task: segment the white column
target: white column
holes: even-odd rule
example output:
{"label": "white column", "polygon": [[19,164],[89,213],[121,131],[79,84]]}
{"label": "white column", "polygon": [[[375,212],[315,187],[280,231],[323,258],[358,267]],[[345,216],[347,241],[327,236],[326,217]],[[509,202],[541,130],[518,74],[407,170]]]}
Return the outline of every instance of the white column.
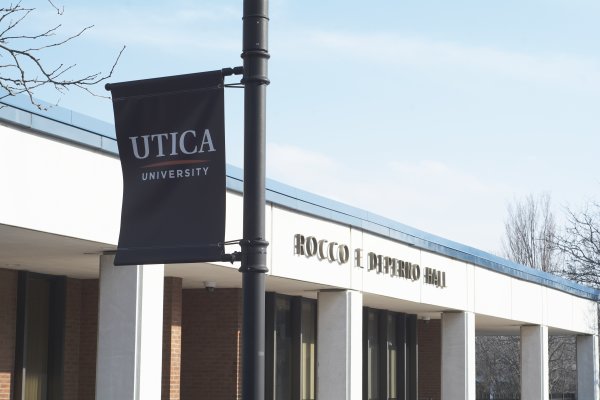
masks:
{"label": "white column", "polygon": [[548,330],[547,326],[521,326],[521,400],[549,400],[549,393],[548,338]]}
{"label": "white column", "polygon": [[101,400],[115,399],[132,400],[160,400],[161,394],[163,301],[164,265],[114,266],[114,255],[101,255],[100,262],[98,340],[96,382],[96,399]]}
{"label": "white column", "polygon": [[317,394],[317,398],[324,399],[349,400],[362,400],[362,394],[362,293],[349,290],[333,291],[319,292],[318,299],[318,333]]}
{"label": "white column", "polygon": [[577,399],[600,400],[599,389],[599,368],[598,335],[582,335],[577,337]]}
{"label": "white column", "polygon": [[475,344],[475,315],[471,312],[446,312],[442,314],[442,328],[441,332],[442,336],[441,396],[442,400],[457,400],[455,399],[475,400],[476,396]]}

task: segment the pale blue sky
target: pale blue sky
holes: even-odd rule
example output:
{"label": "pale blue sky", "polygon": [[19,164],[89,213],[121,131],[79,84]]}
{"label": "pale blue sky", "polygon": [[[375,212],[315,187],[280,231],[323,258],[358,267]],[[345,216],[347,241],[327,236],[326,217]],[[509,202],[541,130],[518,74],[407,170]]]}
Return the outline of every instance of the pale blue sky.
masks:
{"label": "pale blue sky", "polygon": [[[566,205],[577,207],[590,198],[600,199],[600,118],[600,2],[588,0],[454,1],[313,1],[271,0],[270,5],[270,85],[268,91],[268,175],[289,184],[366,209],[426,231],[489,251],[499,251],[507,202],[530,193],[550,192],[557,210]],[[122,44],[128,45],[111,82],[217,69],[240,64],[242,1],[62,1],[66,13],[58,21],[43,0],[36,0],[40,13],[29,20],[29,25],[62,22],[66,33],[89,23],[96,27],[64,51],[56,51],[55,59],[76,62],[81,71],[107,70]],[[242,90],[231,89],[226,92],[228,163],[242,166]],[[111,102],[72,92],[62,98],[59,105],[112,122]],[[56,94],[41,92],[38,96],[50,102],[56,101]]]}

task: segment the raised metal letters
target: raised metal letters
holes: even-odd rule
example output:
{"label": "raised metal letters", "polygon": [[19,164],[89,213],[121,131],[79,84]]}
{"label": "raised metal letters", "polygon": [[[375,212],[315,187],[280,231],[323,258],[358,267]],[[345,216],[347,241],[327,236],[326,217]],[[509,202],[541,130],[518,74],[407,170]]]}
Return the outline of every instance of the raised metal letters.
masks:
{"label": "raised metal letters", "polygon": [[420,265],[408,262],[387,256],[378,255],[372,252],[368,252],[368,270],[371,271],[373,270],[380,274],[387,274],[393,277],[408,279],[415,281],[419,279],[421,275]]}
{"label": "raised metal letters", "polygon": [[305,237],[305,236],[297,233],[294,237],[294,253],[298,255],[303,255],[307,257],[312,257],[316,256],[320,260],[327,260],[330,262],[336,262],[341,265],[347,263],[350,255],[350,251],[347,245],[330,242],[324,239],[318,240],[312,236]]}
{"label": "raised metal letters", "polygon": [[[294,254],[304,256],[308,258],[315,257],[321,260],[326,260],[331,263],[335,262],[341,265],[348,263],[350,256],[350,250],[347,245],[336,242],[330,242],[325,239],[318,239],[313,236],[305,236],[297,233],[294,237]],[[392,257],[369,252],[366,258],[367,271],[374,271],[378,274],[388,275],[392,277],[406,279],[414,282],[421,278],[421,267],[417,264],[402,260]],[[423,283],[433,285],[439,288],[446,288],[446,272],[428,267],[424,268]],[[357,247],[354,251],[354,266],[358,268],[364,268],[363,257],[363,250]]]}
{"label": "raised metal letters", "polygon": [[440,271],[435,269],[426,267],[424,275],[424,283],[434,285],[440,288],[446,288],[446,274],[444,271]]}

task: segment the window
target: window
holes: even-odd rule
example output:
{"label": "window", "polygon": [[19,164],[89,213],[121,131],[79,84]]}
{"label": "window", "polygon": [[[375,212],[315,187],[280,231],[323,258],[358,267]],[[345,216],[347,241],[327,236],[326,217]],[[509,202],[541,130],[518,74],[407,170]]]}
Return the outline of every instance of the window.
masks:
{"label": "window", "polygon": [[363,315],[363,400],[403,400],[417,398],[417,381],[418,377],[417,368],[417,322],[416,315],[408,315],[401,313],[375,309],[365,308]]}
{"label": "window", "polygon": [[301,337],[301,349],[300,360],[301,364],[300,377],[300,400],[315,400],[315,377],[316,355],[316,302],[313,301],[301,300],[301,327],[300,331]]}
{"label": "window", "polygon": [[56,277],[26,272],[20,272],[18,286],[17,335],[15,369],[15,398],[27,400],[53,400],[62,398],[64,333],[65,287],[65,279],[61,277]]}
{"label": "window", "polygon": [[367,309],[366,312],[366,349],[366,356],[362,363],[366,363],[366,378],[367,400],[379,400],[379,366],[380,368],[379,357],[380,350],[379,341],[379,330],[378,311]]}
{"label": "window", "polygon": [[292,297],[272,293],[268,293],[266,299],[266,336],[265,341],[266,349],[265,372],[265,397],[269,400],[315,400],[316,336],[316,301],[299,297]]}
{"label": "window", "polygon": [[286,297],[275,297],[275,304],[274,341],[273,346],[274,352],[273,356],[274,360],[274,385],[273,389],[275,393],[274,399],[279,400],[291,400],[292,374],[292,333],[291,302]]}
{"label": "window", "polygon": [[387,388],[388,398],[391,400],[395,400],[398,398],[397,383],[398,378],[397,339],[396,335],[397,327],[395,315],[391,313],[386,313],[387,323],[387,333],[386,337],[387,357],[387,369],[388,373]]}

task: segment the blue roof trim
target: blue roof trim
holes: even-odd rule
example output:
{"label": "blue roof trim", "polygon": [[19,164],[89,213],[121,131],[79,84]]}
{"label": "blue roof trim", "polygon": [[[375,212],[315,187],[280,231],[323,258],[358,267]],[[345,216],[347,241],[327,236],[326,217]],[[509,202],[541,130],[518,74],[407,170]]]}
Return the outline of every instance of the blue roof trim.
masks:
{"label": "blue roof trim", "polygon": [[[28,97],[23,95],[11,96],[0,99],[0,103],[20,111],[27,113],[31,116],[37,116],[60,123],[72,126],[80,130],[87,131],[93,134],[102,136],[107,138],[116,139],[114,125],[74,111],[42,101],[36,99],[36,102],[46,110],[42,110],[32,104]],[[6,93],[5,91],[0,91],[0,97]],[[1,119],[6,119],[2,115]],[[16,122],[20,125],[24,125],[23,124]],[[32,128],[38,130],[40,129]]]}
{"label": "blue roof trim", "polygon": [[[555,289],[580,297],[596,301],[600,300],[600,291],[539,270],[535,270],[471,247],[436,236],[372,213],[271,180],[267,179],[266,200],[277,205],[360,229],[406,243],[415,247],[483,267],[490,270]],[[37,132],[69,141],[118,157],[114,127],[110,124],[60,107],[50,106],[45,112],[30,104],[28,97],[18,96],[0,100],[4,106],[0,108],[0,119],[12,124],[29,128]],[[227,164],[227,189],[241,193],[243,190],[243,170]]]}

